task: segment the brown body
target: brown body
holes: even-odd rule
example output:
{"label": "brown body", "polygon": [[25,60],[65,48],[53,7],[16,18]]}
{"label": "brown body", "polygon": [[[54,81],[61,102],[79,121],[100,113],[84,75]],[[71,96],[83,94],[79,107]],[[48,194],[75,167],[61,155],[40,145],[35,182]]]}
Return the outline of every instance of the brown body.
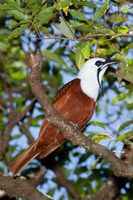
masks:
{"label": "brown body", "polygon": [[[73,122],[73,123],[78,125],[79,129],[82,131],[85,126],[92,116],[95,108],[95,101],[91,98],[90,98],[82,92],[80,85],[80,79],[74,79],[74,80],[68,83],[61,88],[58,93],[53,103],[53,105],[60,114],[64,116],[67,120]],[[39,135],[39,136],[27,150],[26,150],[12,162],[10,166],[10,170],[15,174],[16,174],[24,168],[31,160],[37,156],[43,158],[45,157],[56,149],[63,144],[66,140],[64,136],[59,130],[59,129],[51,125],[45,120],[42,125]]]}

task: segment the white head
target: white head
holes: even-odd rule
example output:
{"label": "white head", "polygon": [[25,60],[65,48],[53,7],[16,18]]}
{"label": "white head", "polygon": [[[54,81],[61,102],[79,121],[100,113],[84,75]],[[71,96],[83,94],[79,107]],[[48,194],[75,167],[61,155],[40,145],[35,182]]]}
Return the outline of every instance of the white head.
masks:
{"label": "white head", "polygon": [[102,78],[108,66],[108,65],[116,63],[114,62],[116,61],[111,61],[110,58],[104,59],[106,58],[95,57],[97,58],[92,58],[83,64],[83,65],[78,74],[77,79],[78,77],[81,81],[81,88],[84,93],[88,96],[92,98],[96,101],[97,97],[98,97],[100,85],[102,80]]}

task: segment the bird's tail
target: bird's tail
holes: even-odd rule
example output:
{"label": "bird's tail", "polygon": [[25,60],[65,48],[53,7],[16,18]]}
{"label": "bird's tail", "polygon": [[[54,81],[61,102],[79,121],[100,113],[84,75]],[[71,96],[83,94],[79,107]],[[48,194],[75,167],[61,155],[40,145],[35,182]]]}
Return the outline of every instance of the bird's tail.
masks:
{"label": "bird's tail", "polygon": [[11,172],[15,175],[19,173],[32,159],[39,155],[40,151],[38,151],[36,147],[37,143],[37,140],[33,142],[30,147],[23,152],[10,164],[9,168]]}

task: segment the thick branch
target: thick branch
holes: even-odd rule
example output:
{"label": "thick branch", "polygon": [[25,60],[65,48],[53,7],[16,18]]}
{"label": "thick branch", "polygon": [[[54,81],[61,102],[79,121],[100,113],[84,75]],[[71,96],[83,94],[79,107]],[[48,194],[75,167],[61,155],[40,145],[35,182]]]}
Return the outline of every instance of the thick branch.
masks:
{"label": "thick branch", "polygon": [[41,193],[35,188],[26,180],[21,178],[14,178],[2,175],[1,173],[0,176],[0,189],[6,192],[7,195],[10,196],[18,198],[24,198],[26,200],[51,200],[52,198],[46,195],[44,195]]}
{"label": "thick branch", "polygon": [[50,123],[59,128],[66,138],[76,144],[85,148],[89,151],[105,159],[112,164],[113,168],[114,168],[114,172],[116,176],[133,177],[133,166],[131,166],[125,163],[121,160],[105,147],[101,145],[96,143],[86,136],[81,133],[77,128],[77,127],[72,124],[65,119],[60,115],[58,113],[52,106],[48,101],[45,92],[43,95],[42,91],[42,87],[40,79],[41,67],[42,66],[41,61],[41,56],[40,52],[35,52],[37,53],[30,53],[29,56],[29,60],[31,71],[29,75],[29,80],[32,91],[40,103],[43,108],[46,112],[47,119]]}

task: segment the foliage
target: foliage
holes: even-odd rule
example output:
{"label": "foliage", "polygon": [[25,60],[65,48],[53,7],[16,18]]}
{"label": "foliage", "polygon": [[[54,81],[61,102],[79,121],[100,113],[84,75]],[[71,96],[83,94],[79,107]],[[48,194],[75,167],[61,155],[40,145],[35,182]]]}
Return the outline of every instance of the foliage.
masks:
{"label": "foliage", "polygon": [[[108,73],[105,80],[105,96],[101,96],[100,100],[98,100],[94,122],[91,123],[85,133],[97,142],[102,142],[114,150],[121,148],[124,143],[128,144],[132,138],[133,122],[132,118],[133,112],[133,61],[132,57],[133,51],[133,25],[131,17],[133,10],[133,3],[130,1],[116,1],[110,0],[98,1],[94,0],[90,1],[84,0],[58,0],[60,1],[44,0],[40,1],[34,0],[5,0],[0,5],[0,103],[0,127],[1,141],[3,141],[6,128],[10,121],[14,119],[17,114],[23,111],[28,104],[32,101],[33,95],[30,90],[27,78],[27,66],[26,57],[29,51],[34,51],[39,48],[42,52],[43,62],[43,67],[41,79],[48,88],[48,96],[51,101],[57,90],[64,82],[64,80],[74,77],[78,70],[86,60],[93,56],[99,56],[104,57],[116,51],[115,59],[119,61],[118,65],[120,73],[116,77],[113,71]],[[88,195],[96,193],[111,173],[111,167],[92,154],[74,146],[69,142],[49,156],[46,166],[49,169],[42,184],[42,188],[48,184],[47,191],[56,198],[56,193],[63,195],[63,199],[68,198],[61,191],[62,183],[52,175],[48,176],[49,170],[54,171],[54,167],[57,163],[61,166],[66,177],[71,183],[73,188],[84,198]],[[29,137],[28,133],[35,137],[37,133],[44,115],[43,111],[36,101],[34,107],[18,122],[10,129],[8,146],[4,155],[0,153],[0,171],[8,174],[8,166],[12,159],[26,147],[29,141]],[[128,190],[126,184],[120,188],[119,187],[122,199],[132,199],[131,192],[132,181],[130,181]],[[27,174],[40,168],[40,161],[32,162],[29,166],[23,173]],[[73,198],[69,193],[69,200]],[[125,194],[121,193],[123,187]],[[121,145],[117,142],[121,140]],[[111,72],[114,76],[110,76]]]}

